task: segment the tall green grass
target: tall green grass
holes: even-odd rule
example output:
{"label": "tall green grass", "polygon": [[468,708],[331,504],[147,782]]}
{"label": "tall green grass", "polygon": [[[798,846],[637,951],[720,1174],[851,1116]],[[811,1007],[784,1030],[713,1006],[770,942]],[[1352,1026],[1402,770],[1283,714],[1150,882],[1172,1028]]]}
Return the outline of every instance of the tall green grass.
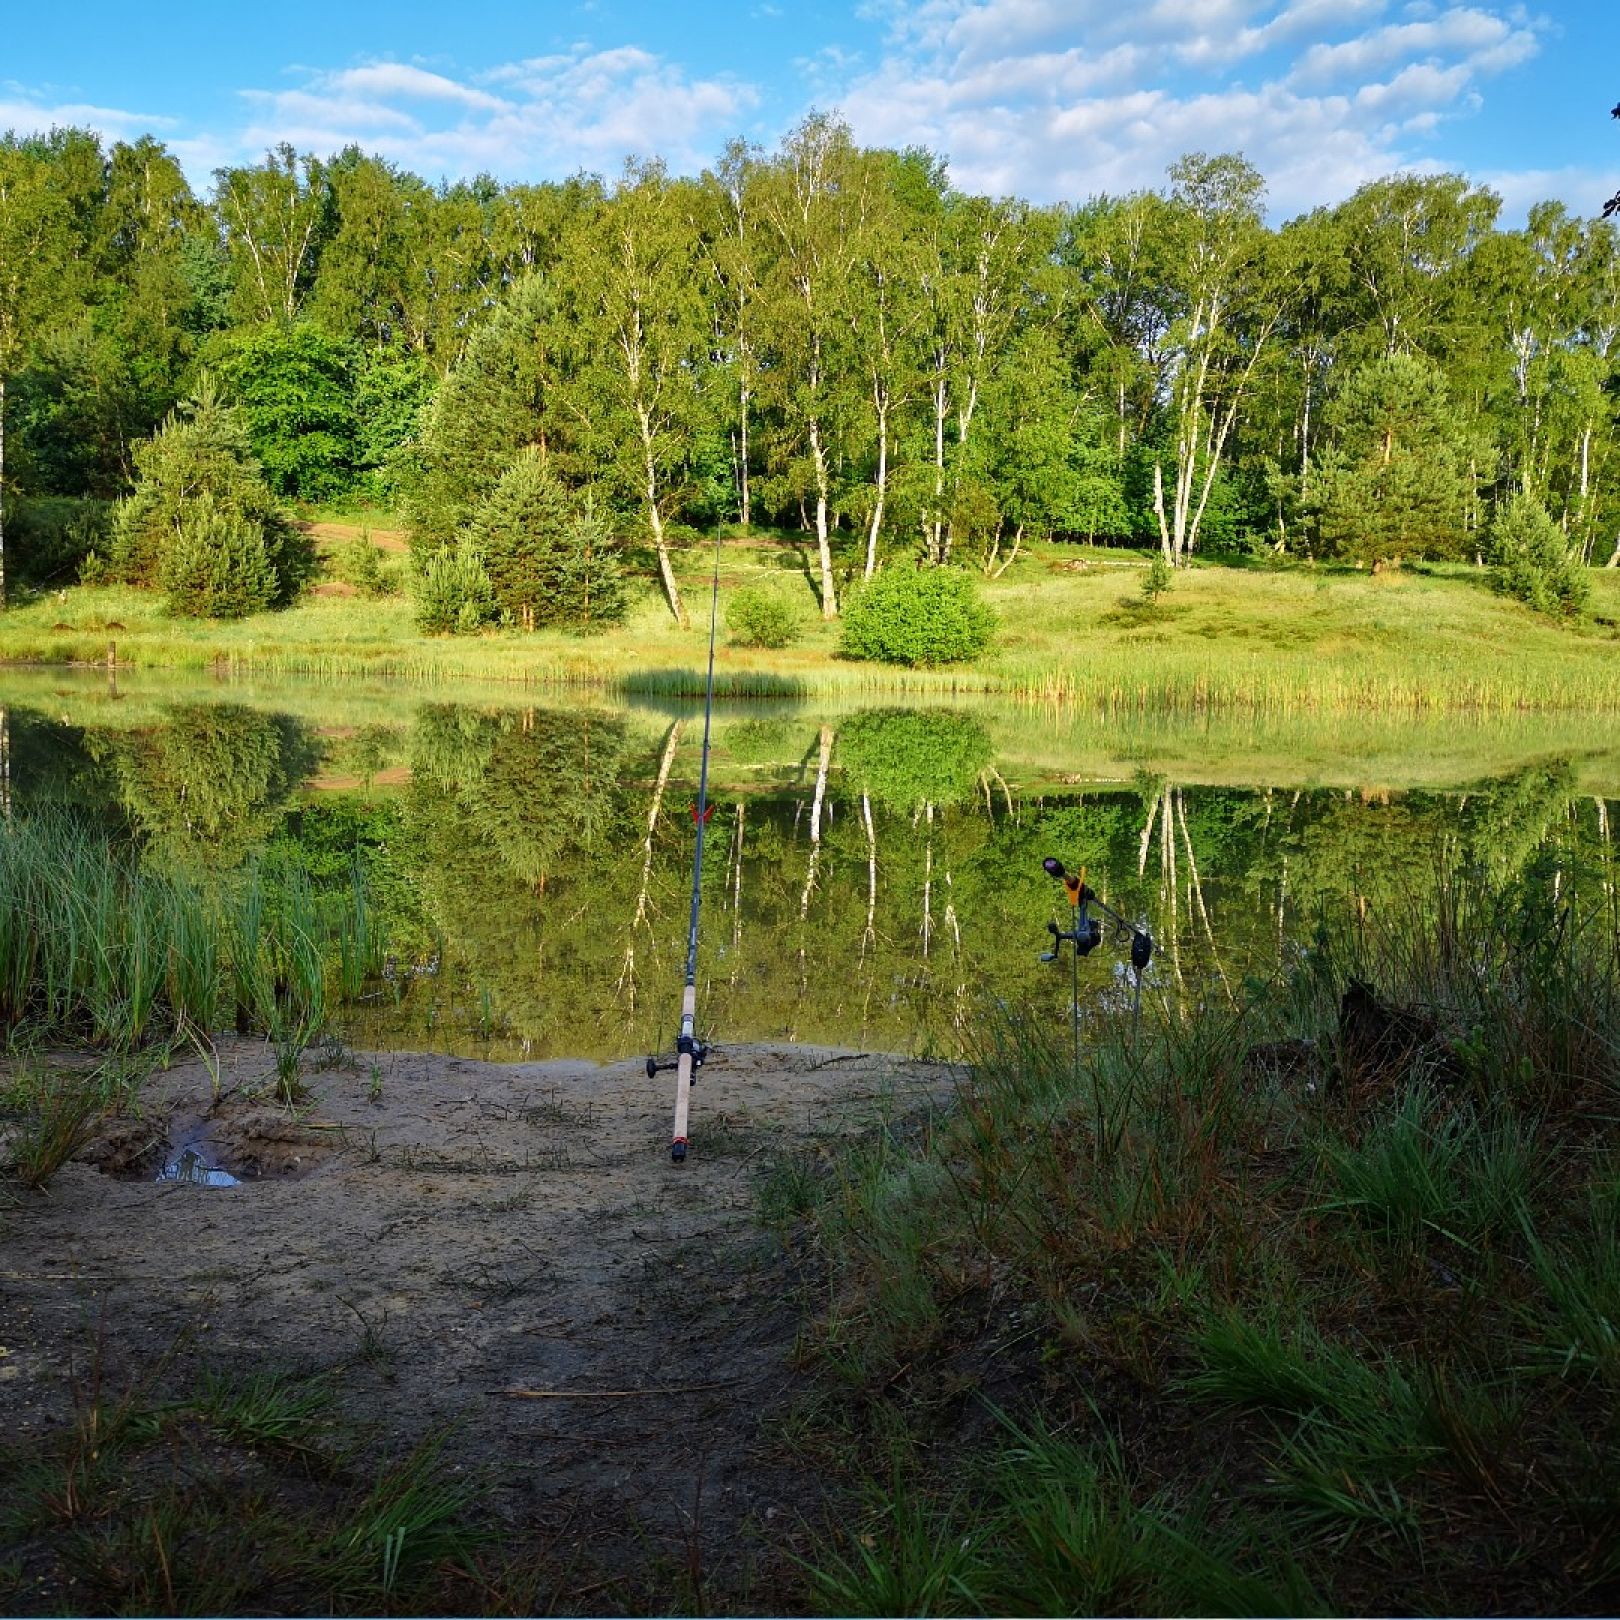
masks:
{"label": "tall green grass", "polygon": [[[1105,1014],[1092,1023],[1077,1073],[1064,1029],[1001,1013],[950,1107],[874,1131],[829,1168],[786,1160],[761,1184],[762,1211],[793,1238],[814,1311],[806,1362],[838,1396],[804,1444],[863,1500],[896,1499],[904,1510],[828,1527],[810,1564],[812,1593],[827,1612],[1357,1612],[1424,1609],[1590,1610],[1620,1599],[1620,1415],[1620,927],[1601,876],[1532,862],[1509,883],[1465,874],[1402,915],[1326,931],[1285,980],[1251,987],[1243,1007],[1159,1001],[1141,1030]],[[1372,1047],[1340,1005],[1351,979],[1372,985],[1399,1040]]]}
{"label": "tall green grass", "polygon": [[63,814],[54,812],[0,823],[0,1030],[10,1042],[77,1043],[120,1051],[235,1024],[239,1032],[264,1031],[277,1046],[278,1070],[285,1079],[337,1000],[356,998],[380,969],[386,945],[357,862],[347,892],[317,898],[301,871],[248,869],[207,883],[144,867],[137,852]]}

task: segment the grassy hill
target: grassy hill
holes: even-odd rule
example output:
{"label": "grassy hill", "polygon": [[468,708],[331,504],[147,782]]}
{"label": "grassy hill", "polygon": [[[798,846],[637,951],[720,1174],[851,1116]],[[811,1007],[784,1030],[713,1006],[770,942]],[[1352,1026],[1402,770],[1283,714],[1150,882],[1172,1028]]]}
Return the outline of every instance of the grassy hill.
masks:
{"label": "grassy hill", "polygon": [[[1574,626],[1555,623],[1492,591],[1488,573],[1460,566],[1379,573],[1301,565],[1279,568],[1200,566],[1181,575],[1153,608],[1139,594],[1145,558],[1060,545],[1032,548],[1006,576],[983,586],[1002,623],[991,651],[973,665],[912,671],[845,660],[837,655],[838,627],[819,619],[804,554],[791,540],[728,541],[722,557],[721,608],[739,585],[773,577],[801,597],[805,632],[793,647],[773,652],[728,647],[723,627],[717,663],[720,690],[741,696],[997,692],[1035,700],[1100,704],[1111,709],[1240,707],[1270,711],[1450,710],[1620,712],[1620,575],[1595,570],[1592,610]],[[173,618],[154,594],[114,587],[78,587],[21,602],[0,617],[0,663],[104,663],[113,644],[120,665],[340,674],[368,672],[434,681],[453,678],[582,683],[652,693],[701,690],[706,645],[707,547],[684,553],[681,574],[693,621],[682,631],[648,586],[638,592],[626,623],[606,635],[492,633],[464,639],[419,635],[406,596],[367,600],[328,579],[287,611],[222,624]]]}

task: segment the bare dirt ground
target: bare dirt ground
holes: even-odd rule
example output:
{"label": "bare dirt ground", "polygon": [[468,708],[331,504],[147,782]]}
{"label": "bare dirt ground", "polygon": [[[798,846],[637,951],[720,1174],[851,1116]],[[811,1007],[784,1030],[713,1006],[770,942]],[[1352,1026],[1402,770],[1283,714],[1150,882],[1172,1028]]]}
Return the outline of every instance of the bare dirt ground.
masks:
{"label": "bare dirt ground", "polygon": [[366,533],[376,547],[387,553],[403,554],[408,551],[408,540],[403,531],[369,528],[359,524],[332,522],[301,522],[296,526],[318,543],[333,546],[350,541]]}
{"label": "bare dirt ground", "polygon": [[[669,1162],[670,1074],[648,1081],[641,1063],[486,1064],[424,1054],[364,1054],[310,1077],[311,1101],[295,1115],[253,1094],[271,1067],[263,1045],[243,1040],[221,1046],[222,1102],[206,1067],[194,1059],[150,1080],[139,1117],[107,1128],[42,1191],[0,1195],[0,1431],[21,1438],[70,1423],[92,1359],[104,1388],[151,1375],[179,1383],[205,1369],[339,1370],[344,1406],[373,1427],[378,1455],[396,1453],[448,1423],[447,1462],[493,1482],[487,1510],[517,1536],[602,1582],[601,1608],[657,1601],[646,1572],[701,1564],[713,1592],[780,1591],[791,1536],[815,1516],[818,1490],[766,1432],[797,1389],[792,1350],[801,1319],[781,1253],[754,1222],[755,1177],[780,1149],[824,1148],[885,1110],[909,1112],[950,1084],[947,1070],[892,1057],[792,1046],[715,1049],[694,1090],[693,1151],[684,1166]],[[189,1167],[228,1171],[235,1186],[155,1179],[190,1146]],[[40,1603],[55,1608],[65,1595],[42,1589]]]}

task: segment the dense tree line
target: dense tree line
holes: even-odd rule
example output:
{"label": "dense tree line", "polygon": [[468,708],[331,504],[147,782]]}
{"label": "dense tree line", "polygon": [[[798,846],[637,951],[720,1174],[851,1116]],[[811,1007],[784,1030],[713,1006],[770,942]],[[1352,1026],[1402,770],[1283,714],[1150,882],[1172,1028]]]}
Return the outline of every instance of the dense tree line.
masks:
{"label": "dense tree line", "polygon": [[[353,147],[326,161],[282,147],[257,166],[222,169],[203,199],[157,140],[108,147],[78,129],[0,141],[0,558],[64,578],[107,528],[100,507],[137,487],[146,442],[200,387],[219,390],[266,486],[279,500],[393,502],[407,512],[419,565],[499,532],[543,469],[607,527],[644,545],[674,614],[685,615],[670,555],[691,527],[724,519],[801,528],[812,545],[823,612],[835,614],[844,584],[895,554],[1003,570],[1026,536],[1056,534],[1153,544],[1172,564],[1214,547],[1378,560],[1490,555],[1493,512],[1530,501],[1578,562],[1614,561],[1620,481],[1614,436],[1620,268],[1615,227],[1543,203],[1520,230],[1499,227],[1499,198],[1457,176],[1395,175],[1275,229],[1265,222],[1263,178],[1238,156],[1191,154],[1172,167],[1167,189],[1049,208],[958,193],[932,154],[860,149],[837,119],[813,116],[768,154],[738,143],[695,179],[633,163],[616,179],[504,186],[486,178],[435,187]],[[285,595],[296,574],[272,555],[255,590],[266,601]],[[216,512],[209,528],[256,557],[258,542]],[[532,582],[506,610],[533,616]]]}

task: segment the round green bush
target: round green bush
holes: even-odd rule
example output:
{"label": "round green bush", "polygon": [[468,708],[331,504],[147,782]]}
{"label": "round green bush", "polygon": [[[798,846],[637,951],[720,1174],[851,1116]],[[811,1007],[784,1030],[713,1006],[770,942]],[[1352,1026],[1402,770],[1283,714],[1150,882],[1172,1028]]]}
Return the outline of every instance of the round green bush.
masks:
{"label": "round green bush", "polygon": [[840,651],[846,656],[880,662],[927,666],[960,662],[975,657],[989,645],[996,623],[994,613],[979,600],[975,579],[956,568],[886,569],[857,589],[846,604]]}
{"label": "round green bush", "polygon": [[782,592],[769,585],[745,585],[736,591],[727,605],[725,617],[730,643],[740,647],[785,648],[798,639],[803,629],[802,620],[794,604]]}

